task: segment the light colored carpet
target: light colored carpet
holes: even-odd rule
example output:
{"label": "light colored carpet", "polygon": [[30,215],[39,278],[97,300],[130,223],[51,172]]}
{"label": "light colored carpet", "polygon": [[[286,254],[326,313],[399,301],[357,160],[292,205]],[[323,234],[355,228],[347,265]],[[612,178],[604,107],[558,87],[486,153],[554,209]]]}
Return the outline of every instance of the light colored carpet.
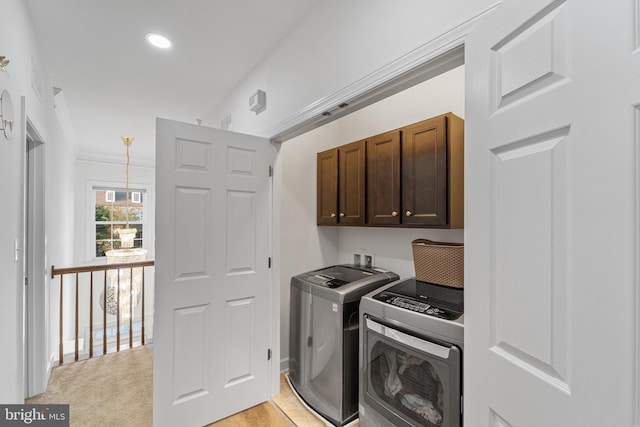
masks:
{"label": "light colored carpet", "polygon": [[26,403],[37,404],[59,403],[70,405],[70,427],[112,426],[133,427],[151,427],[152,411],[152,355],[150,347],[145,346],[61,366],[52,370],[47,391],[26,401]]}
{"label": "light colored carpet", "polygon": [[[153,360],[151,346],[144,346],[54,368],[51,374],[47,391],[25,402],[32,404],[47,404],[58,403],[70,405],[70,427],[152,427],[152,383]],[[328,424],[315,415],[298,400],[287,381],[285,374],[280,374],[281,393],[272,400],[210,425],[217,427],[288,427],[292,426],[307,427],[324,427]],[[357,421],[349,426],[357,425]]]}

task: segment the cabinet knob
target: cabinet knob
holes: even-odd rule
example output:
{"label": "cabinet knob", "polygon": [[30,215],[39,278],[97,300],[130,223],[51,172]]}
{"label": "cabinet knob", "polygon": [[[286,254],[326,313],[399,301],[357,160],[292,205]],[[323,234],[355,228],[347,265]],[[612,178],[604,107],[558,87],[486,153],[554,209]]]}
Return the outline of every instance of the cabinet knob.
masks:
{"label": "cabinet knob", "polygon": [[341,219],[342,218],[346,215],[342,212],[340,214]]}
{"label": "cabinet knob", "polygon": [[394,211],[390,214],[394,217],[398,216],[398,212],[396,211]]}
{"label": "cabinet knob", "polygon": [[408,210],[405,213],[406,216],[409,217],[413,215],[412,211]]}
{"label": "cabinet knob", "polygon": [[335,213],[331,213],[330,217],[331,215],[331,218],[335,218],[336,216],[336,214]]}

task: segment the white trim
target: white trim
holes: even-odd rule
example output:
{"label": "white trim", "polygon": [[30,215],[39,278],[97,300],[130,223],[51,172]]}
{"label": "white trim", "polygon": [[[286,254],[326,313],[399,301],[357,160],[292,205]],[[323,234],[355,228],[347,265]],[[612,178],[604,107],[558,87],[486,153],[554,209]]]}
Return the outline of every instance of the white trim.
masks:
{"label": "white trim", "polygon": [[[96,162],[104,164],[116,164],[121,165],[125,164],[121,155],[98,154],[87,152],[77,152],[75,154],[77,160],[91,162]],[[155,168],[155,159],[150,159],[140,160],[140,158],[130,160],[130,167],[142,167]]]}
{"label": "white trim", "polygon": [[[375,102],[464,63],[464,41],[467,35],[484,16],[500,5],[502,1],[498,1],[485,10],[459,25],[393,61],[346,87],[313,103],[292,116],[265,130],[265,135],[273,141],[282,142],[323,125]],[[349,107],[343,108],[338,106],[346,102]],[[332,113],[328,116],[322,116],[327,112]]]}
{"label": "white trim", "polygon": [[285,357],[285,358],[280,359],[280,372],[283,373],[288,373],[289,371],[289,362],[290,358],[289,357]]}
{"label": "white trim", "polygon": [[274,166],[277,161],[278,153],[278,146],[271,143],[271,151],[269,154],[269,194],[268,199],[270,204],[268,211],[269,216],[268,223],[268,242],[270,262],[270,277],[268,293],[269,304],[270,340],[269,345],[271,350],[270,381],[269,387],[270,393],[269,398],[277,396],[280,392],[280,375],[279,364],[275,362],[280,359],[280,300],[279,271],[275,260],[274,227],[277,210],[274,197],[275,197],[274,182],[275,184],[274,170]]}
{"label": "white trim", "polygon": [[48,380],[47,358],[50,344],[49,333],[50,323],[48,307],[49,301],[49,281],[46,275],[47,268],[46,233],[46,147],[44,139],[32,120],[27,115],[24,110],[25,130],[22,149],[24,153],[24,181],[23,224],[25,236],[23,240],[23,269],[24,273],[23,282],[27,277],[29,284],[25,287],[26,307],[24,328],[26,332],[25,343],[26,363],[24,367],[26,380],[25,395],[32,396],[45,392]]}
{"label": "white trim", "polygon": [[53,87],[54,98],[54,109],[66,140],[68,143],[75,157],[77,158],[78,146],[77,140],[71,119],[70,118],[68,110],[62,89],[57,87]]}
{"label": "white trim", "polygon": [[[91,263],[99,263],[104,259],[95,257],[95,242],[94,238],[95,228],[95,201],[93,193],[95,187],[110,188],[123,188],[123,182],[87,180],[85,183],[84,216],[85,226],[84,247],[84,262]],[[145,203],[143,221],[144,230],[143,239],[143,248],[147,250],[147,259],[154,259],[155,223],[155,208],[154,189],[152,184],[129,183],[129,186],[136,189],[144,190],[146,199]]]}
{"label": "white trim", "polygon": [[632,214],[634,231],[632,237],[634,240],[632,246],[632,259],[636,261],[632,274],[632,281],[634,292],[634,306],[635,319],[633,326],[633,333],[632,338],[635,342],[633,361],[633,401],[635,402],[634,413],[634,424],[640,427],[640,262],[637,260],[640,255],[640,197],[638,192],[640,191],[640,104],[634,105],[634,125],[635,140],[632,147],[633,157],[633,164],[632,169],[634,174],[631,195],[633,202],[633,207]]}

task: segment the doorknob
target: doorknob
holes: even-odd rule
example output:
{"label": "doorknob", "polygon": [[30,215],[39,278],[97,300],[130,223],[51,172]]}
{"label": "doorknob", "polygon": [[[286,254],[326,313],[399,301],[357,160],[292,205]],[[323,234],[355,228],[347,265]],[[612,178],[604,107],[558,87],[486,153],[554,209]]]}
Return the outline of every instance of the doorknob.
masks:
{"label": "doorknob", "polygon": [[405,213],[406,216],[409,217],[413,215],[412,211],[408,210]]}
{"label": "doorknob", "polygon": [[394,217],[398,216],[398,212],[396,211],[394,211],[390,214]]}
{"label": "doorknob", "polygon": [[340,216],[341,218],[345,216],[346,215],[342,212],[341,211]]}
{"label": "doorknob", "polygon": [[336,216],[336,214],[335,213],[331,213],[330,217],[331,215],[331,218],[335,218]]}

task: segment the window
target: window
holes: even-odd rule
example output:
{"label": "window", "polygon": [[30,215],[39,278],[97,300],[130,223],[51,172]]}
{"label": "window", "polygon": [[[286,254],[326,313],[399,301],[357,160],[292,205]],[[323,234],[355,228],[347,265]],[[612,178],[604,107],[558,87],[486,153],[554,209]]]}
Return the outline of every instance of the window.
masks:
{"label": "window", "polygon": [[[107,251],[120,248],[120,241],[116,230],[126,228],[127,218],[127,194],[125,189],[94,188],[95,214],[95,257],[104,257]],[[143,247],[143,235],[145,212],[145,190],[129,190],[129,203],[128,212],[129,228],[136,228],[137,232],[134,241],[134,247]]]}

